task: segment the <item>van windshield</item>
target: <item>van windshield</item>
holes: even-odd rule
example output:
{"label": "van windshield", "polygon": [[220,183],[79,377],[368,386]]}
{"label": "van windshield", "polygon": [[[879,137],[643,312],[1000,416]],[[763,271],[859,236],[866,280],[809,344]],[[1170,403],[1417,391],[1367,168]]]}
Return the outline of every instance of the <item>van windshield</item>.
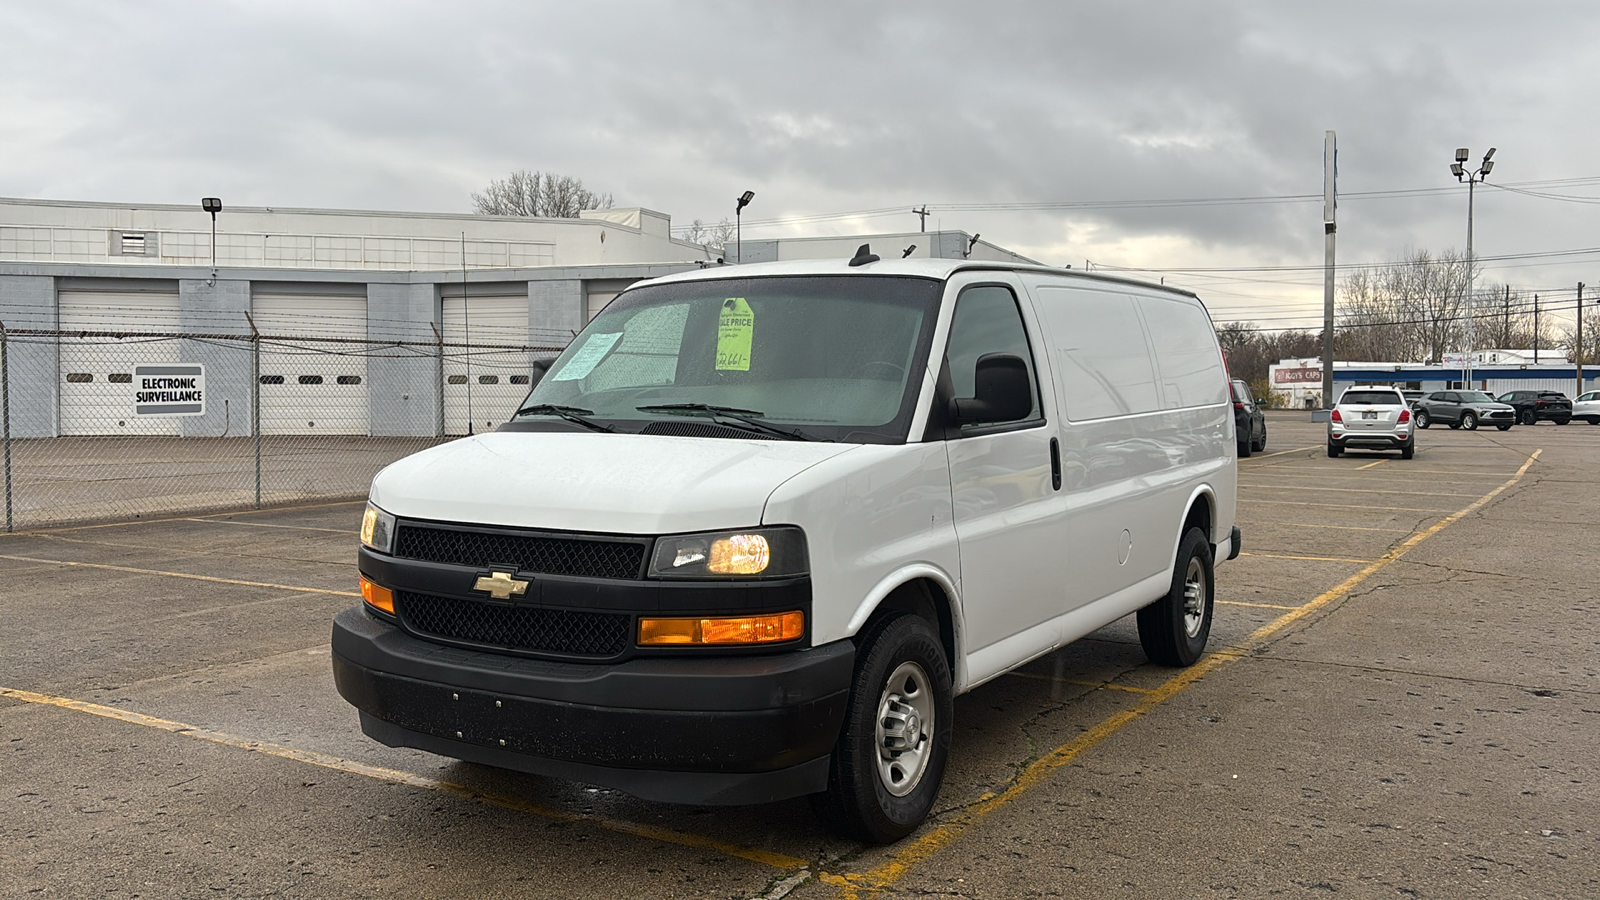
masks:
{"label": "van windshield", "polygon": [[574,339],[524,401],[510,427],[520,430],[535,423],[570,429],[573,415],[617,431],[706,436],[792,438],[869,443],[904,443],[925,367],[943,283],[929,279],[883,276],[793,276],[693,281],[642,287],[617,297]]}

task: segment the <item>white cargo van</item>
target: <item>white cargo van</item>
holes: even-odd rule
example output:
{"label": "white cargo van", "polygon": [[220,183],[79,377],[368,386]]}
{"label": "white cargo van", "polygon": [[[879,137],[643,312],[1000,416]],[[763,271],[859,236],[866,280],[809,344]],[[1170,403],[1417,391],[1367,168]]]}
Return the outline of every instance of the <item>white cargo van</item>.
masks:
{"label": "white cargo van", "polygon": [[833,827],[867,841],[897,840],[922,822],[939,790],[952,731],[953,697],[1135,611],[1144,651],[1158,665],[1190,665],[1204,652],[1213,613],[1213,561],[1237,555],[1235,427],[1224,365],[1207,311],[1191,293],[1118,279],[1038,267],[942,260],[879,260],[864,247],[855,259],[722,267],[654,280],[622,293],[576,337],[503,428],[403,458],[374,479],[359,552],[363,604],[337,616],[332,639],[335,681],[371,738],[474,762],[609,786],[652,800],[714,804],[756,803],[809,794]]}

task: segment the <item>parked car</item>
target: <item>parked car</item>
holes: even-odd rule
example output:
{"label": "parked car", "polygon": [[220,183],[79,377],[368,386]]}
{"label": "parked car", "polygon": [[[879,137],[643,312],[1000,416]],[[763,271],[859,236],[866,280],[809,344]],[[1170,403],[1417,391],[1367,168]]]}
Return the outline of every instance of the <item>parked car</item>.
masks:
{"label": "parked car", "polygon": [[1499,402],[1485,392],[1465,390],[1433,392],[1412,404],[1416,428],[1425,429],[1435,422],[1448,425],[1453,429],[1475,430],[1480,425],[1492,425],[1502,431],[1508,430],[1516,423],[1517,412],[1511,405]]}
{"label": "parked car", "polygon": [[1413,406],[1415,405],[1416,401],[1425,396],[1425,392],[1420,390],[1402,389],[1401,392],[1407,404]]}
{"label": "parked car", "polygon": [[1338,457],[1347,449],[1398,449],[1405,460],[1413,458],[1415,450],[1415,436],[1412,425],[1412,413],[1399,389],[1386,385],[1355,385],[1345,390],[1330,413],[1327,434],[1328,440],[1327,451],[1328,457]]}
{"label": "parked car", "polygon": [[1231,383],[1236,430],[1237,451],[1239,458],[1249,457],[1252,453],[1265,450],[1267,437],[1265,417],[1257,401],[1253,396],[1247,383],[1241,379],[1232,379]]}
{"label": "parked car", "polygon": [[1574,418],[1582,419],[1593,425],[1600,425],[1600,391],[1590,391],[1580,395],[1572,403],[1572,413]]}
{"label": "parked car", "polygon": [[335,684],[373,740],[468,761],[615,788],[655,801],[700,804],[766,803],[809,794],[830,826],[857,839],[886,843],[916,830],[934,806],[955,732],[953,698],[1133,612],[1146,657],[1159,665],[1188,666],[1202,657],[1214,617],[1214,562],[1238,556],[1237,460],[1225,430],[1235,411],[1214,326],[1199,299],[1186,291],[1076,272],[962,260],[881,259],[863,246],[853,260],[759,263],[680,273],[634,285],[610,302],[568,346],[503,427],[402,458],[373,478],[358,554],[362,601],[335,617],[331,645]]}
{"label": "parked car", "polygon": [[1496,398],[1499,402],[1508,404],[1516,409],[1518,423],[1526,425],[1533,425],[1540,421],[1552,421],[1559,425],[1567,425],[1573,416],[1572,403],[1564,394],[1554,391],[1517,390],[1505,393]]}

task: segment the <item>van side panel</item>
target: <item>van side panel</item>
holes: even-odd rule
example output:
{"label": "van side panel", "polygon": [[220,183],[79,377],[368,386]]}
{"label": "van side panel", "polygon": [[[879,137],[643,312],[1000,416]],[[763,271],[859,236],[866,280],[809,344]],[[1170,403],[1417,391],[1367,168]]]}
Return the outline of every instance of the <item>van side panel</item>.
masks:
{"label": "van side panel", "polygon": [[[1218,526],[1232,527],[1232,423],[1220,353],[1208,318],[1195,300],[1042,275],[1025,277],[1049,336],[1060,411],[1063,490],[1069,501],[1074,562],[1069,611],[1100,603],[1104,615],[1076,615],[1074,631],[1125,614],[1131,595],[1170,573],[1179,531],[1191,497],[1199,486],[1223,480],[1230,502],[1225,521],[1219,507]],[[1162,326],[1163,345],[1177,334],[1182,345],[1169,363],[1158,353],[1143,303],[1176,304],[1183,308],[1146,307],[1167,317]]]}

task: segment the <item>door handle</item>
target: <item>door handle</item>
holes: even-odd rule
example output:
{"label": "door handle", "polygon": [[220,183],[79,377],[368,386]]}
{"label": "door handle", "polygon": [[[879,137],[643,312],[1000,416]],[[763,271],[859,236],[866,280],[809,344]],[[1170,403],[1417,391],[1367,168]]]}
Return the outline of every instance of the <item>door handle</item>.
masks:
{"label": "door handle", "polygon": [[1052,437],[1049,443],[1049,450],[1052,474],[1052,489],[1060,491],[1062,483],[1062,471],[1058,438]]}

